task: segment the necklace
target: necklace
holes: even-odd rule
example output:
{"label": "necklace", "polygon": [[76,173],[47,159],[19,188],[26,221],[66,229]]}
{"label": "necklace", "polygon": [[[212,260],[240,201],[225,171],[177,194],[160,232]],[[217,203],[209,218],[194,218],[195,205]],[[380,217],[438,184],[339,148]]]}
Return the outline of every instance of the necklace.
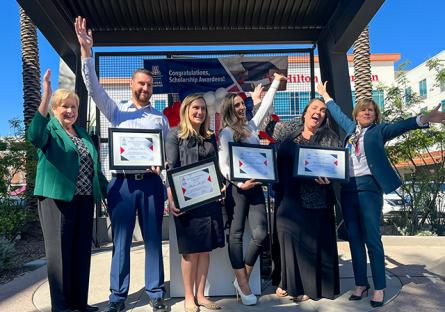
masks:
{"label": "necklace", "polygon": [[71,137],[77,137],[77,134],[73,128],[70,129],[72,130],[70,130],[63,128],[67,134]]}

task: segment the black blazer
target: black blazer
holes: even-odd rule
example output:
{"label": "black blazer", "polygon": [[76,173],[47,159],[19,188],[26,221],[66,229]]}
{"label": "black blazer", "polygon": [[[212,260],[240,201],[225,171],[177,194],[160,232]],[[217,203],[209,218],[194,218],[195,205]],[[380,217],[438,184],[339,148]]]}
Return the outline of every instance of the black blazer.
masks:
{"label": "black blazer", "polygon": [[213,157],[217,157],[217,149],[216,138],[213,133],[209,138],[203,140],[202,144],[204,151],[205,157],[200,159],[199,154],[199,143],[197,139],[193,137],[186,139],[180,139],[178,136],[178,127],[170,131],[167,137],[165,146],[166,152],[166,156],[169,168],[171,169],[195,163],[200,160]]}

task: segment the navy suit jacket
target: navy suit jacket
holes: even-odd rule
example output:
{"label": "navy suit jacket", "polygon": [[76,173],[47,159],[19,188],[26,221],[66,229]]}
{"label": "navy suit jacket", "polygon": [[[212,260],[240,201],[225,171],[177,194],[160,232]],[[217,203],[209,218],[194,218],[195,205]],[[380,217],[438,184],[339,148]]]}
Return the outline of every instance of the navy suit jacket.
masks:
{"label": "navy suit jacket", "polygon": [[[428,128],[428,125],[424,127],[420,127],[416,121],[416,116],[393,123],[372,124],[364,134],[364,148],[367,161],[370,170],[383,192],[389,193],[400,187],[401,183],[399,177],[394,170],[391,165],[385,151],[384,144],[388,141],[408,131],[421,128]],[[348,117],[332,99],[326,103],[327,107],[333,118],[337,123],[347,134],[344,141],[344,147],[348,139],[355,131],[356,125],[355,121]]]}

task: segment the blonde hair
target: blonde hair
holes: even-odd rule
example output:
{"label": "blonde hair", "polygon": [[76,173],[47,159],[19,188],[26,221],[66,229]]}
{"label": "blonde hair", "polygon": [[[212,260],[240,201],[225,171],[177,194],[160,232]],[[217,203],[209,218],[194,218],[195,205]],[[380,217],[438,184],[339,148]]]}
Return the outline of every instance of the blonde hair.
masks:
{"label": "blonde hair", "polygon": [[[191,94],[186,97],[182,102],[180,108],[180,122],[178,128],[178,137],[181,139],[186,139],[192,136],[200,138],[208,138],[213,134],[209,129],[209,116],[206,102],[202,94]],[[196,132],[191,123],[189,117],[189,111],[191,104],[195,101],[201,99],[205,103],[206,115],[204,121],[200,126],[199,133]]]}
{"label": "blonde hair", "polygon": [[222,102],[221,112],[222,122],[222,128],[228,127],[232,129],[234,133],[233,136],[234,141],[239,142],[248,135],[247,131],[245,129],[244,125],[244,121],[238,118],[238,116],[235,111],[235,102],[235,97],[240,96],[234,93],[233,93],[228,93],[224,98]]}
{"label": "blonde hair", "polygon": [[78,107],[79,107],[79,103],[80,101],[78,95],[73,91],[66,89],[60,88],[53,93],[51,100],[51,106],[53,109],[56,108],[61,105],[62,101],[67,99],[70,98],[74,98],[76,101]]}
{"label": "blonde hair", "polygon": [[364,108],[369,106],[373,106],[375,113],[375,118],[374,123],[380,123],[381,121],[381,114],[379,106],[376,104],[374,100],[370,99],[362,99],[358,100],[353,110],[352,114],[354,121],[356,121],[356,117],[358,113],[364,109]]}

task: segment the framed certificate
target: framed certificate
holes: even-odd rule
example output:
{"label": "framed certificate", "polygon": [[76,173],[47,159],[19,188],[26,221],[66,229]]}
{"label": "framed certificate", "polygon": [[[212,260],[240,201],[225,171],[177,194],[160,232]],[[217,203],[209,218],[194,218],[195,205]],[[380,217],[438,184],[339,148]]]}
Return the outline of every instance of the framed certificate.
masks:
{"label": "framed certificate", "polygon": [[187,211],[207,203],[215,201],[222,197],[221,190],[221,182],[219,178],[216,158],[210,158],[190,165],[184,166],[167,171],[167,177],[176,207],[182,211]]}
{"label": "framed certificate", "polygon": [[349,179],[348,170],[348,150],[344,148],[334,148],[314,146],[297,145],[297,149],[295,155],[293,174],[296,177],[311,177],[309,178],[325,177],[334,180],[346,181]]}
{"label": "framed certificate", "polygon": [[109,128],[109,151],[110,169],[113,170],[144,170],[153,166],[158,166],[162,168],[164,165],[164,155],[162,133],[160,129],[153,130],[139,129],[113,128]]}
{"label": "framed certificate", "polygon": [[276,158],[275,149],[271,146],[255,144],[244,144],[229,142],[230,168],[230,176],[232,181],[245,181],[253,178],[257,181],[262,182],[277,182],[278,178],[276,164]]}

